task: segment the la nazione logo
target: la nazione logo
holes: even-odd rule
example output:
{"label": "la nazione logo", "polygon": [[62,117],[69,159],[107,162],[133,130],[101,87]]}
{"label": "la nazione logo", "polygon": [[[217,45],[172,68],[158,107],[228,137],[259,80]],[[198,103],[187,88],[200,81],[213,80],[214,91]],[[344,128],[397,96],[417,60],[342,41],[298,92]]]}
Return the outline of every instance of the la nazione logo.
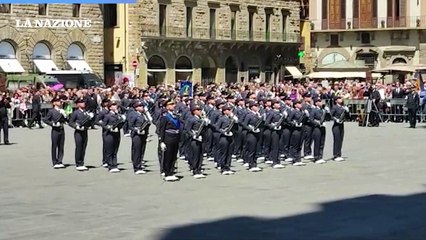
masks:
{"label": "la nazione logo", "polygon": [[91,20],[84,20],[64,19],[15,19],[15,27],[20,28],[89,28],[93,25]]}

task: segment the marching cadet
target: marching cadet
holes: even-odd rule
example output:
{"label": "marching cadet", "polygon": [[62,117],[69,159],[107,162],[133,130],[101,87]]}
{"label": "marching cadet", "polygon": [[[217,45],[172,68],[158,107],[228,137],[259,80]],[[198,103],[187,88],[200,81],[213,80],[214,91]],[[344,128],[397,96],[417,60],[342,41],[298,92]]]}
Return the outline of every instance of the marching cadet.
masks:
{"label": "marching cadet", "polygon": [[247,136],[248,131],[245,125],[244,126],[245,119],[250,111],[250,109],[249,107],[251,103],[255,103],[255,101],[254,100],[246,99],[245,103],[246,109],[247,110],[243,111],[242,117],[241,117],[239,122],[241,123],[242,131],[241,136],[242,134],[241,140],[242,138],[242,152],[241,156],[243,160],[243,166],[247,167],[250,165],[248,164],[250,163],[246,162],[247,146],[246,142],[247,140],[246,136]]}
{"label": "marching cadet", "polygon": [[[203,155],[206,156],[208,161],[210,161],[214,160],[213,155],[213,139],[214,141],[213,132],[214,130],[213,125],[210,124],[208,128],[206,129],[204,137],[205,141],[205,145],[204,150],[205,154]],[[210,121],[211,123],[212,118],[212,114],[215,110],[215,100],[213,96],[207,96],[206,100],[207,102],[206,107],[205,105],[206,116]]]}
{"label": "marching cadet", "polygon": [[274,101],[272,106],[272,110],[267,113],[267,116],[265,121],[265,125],[270,133],[270,137],[269,142],[270,145],[269,150],[270,151],[265,154],[269,154],[268,158],[271,162],[273,168],[278,169],[285,168],[280,162],[279,150],[280,144],[280,137],[282,129],[283,120],[288,116],[284,115],[288,113],[285,112],[281,113],[280,110],[281,106],[279,101]]}
{"label": "marching cadet", "polygon": [[[216,99],[216,108],[211,114],[210,121],[213,126],[215,126],[217,122],[222,113],[221,114],[221,109],[225,104],[225,103],[222,99],[218,99],[217,101]],[[218,144],[217,146],[220,136],[220,131],[215,127],[213,133],[213,149],[212,147],[213,157],[215,162],[217,166],[217,168],[221,168],[220,167],[218,163],[218,158],[217,153],[218,155],[218,148],[217,150]]]}
{"label": "marching cadet", "polygon": [[142,160],[143,162],[146,147],[148,132],[151,122],[149,118],[142,102],[135,102],[133,105],[134,111],[130,113],[128,121],[129,127],[131,131],[132,144],[131,149],[131,157],[133,165],[134,173],[137,175],[144,174],[147,172],[143,170]]}
{"label": "marching cadet", "polygon": [[[258,149],[259,155],[257,159],[258,160],[263,161],[261,160],[266,160],[265,163],[272,164],[271,160],[269,160],[270,147],[271,143],[271,130],[268,128],[262,128],[261,131],[261,138],[260,143]],[[272,101],[271,99],[267,99],[263,108],[259,110],[264,120],[267,116],[272,109]]]}
{"label": "marching cadet", "polygon": [[202,174],[202,167],[203,153],[202,151],[203,133],[209,123],[209,120],[201,116],[202,112],[202,108],[198,105],[191,106],[191,111],[192,115],[188,117],[187,122],[185,125],[185,131],[190,133],[191,137],[189,145],[188,154],[189,165],[195,179],[205,178],[205,175]]}
{"label": "marching cadet", "polygon": [[92,122],[90,121],[93,119],[94,115],[85,111],[85,104],[84,100],[80,98],[76,100],[77,109],[71,114],[69,122],[69,126],[75,129],[74,133],[74,137],[76,146],[75,151],[75,158],[76,170],[81,171],[86,171],[89,169],[84,165],[84,161],[88,140],[88,128],[91,127]]}
{"label": "marching cadet", "polygon": [[62,103],[60,97],[54,97],[52,100],[53,108],[49,110],[45,118],[43,118],[43,122],[48,125],[52,127],[51,134],[51,156],[53,167],[54,169],[65,168],[62,162],[63,161],[65,137],[64,124],[66,121],[66,116],[65,112],[61,107]]}
{"label": "marching cadet", "polygon": [[290,158],[290,140],[293,128],[291,124],[288,120],[289,116],[290,116],[292,111],[293,111],[291,98],[287,96],[286,96],[282,99],[284,99],[284,105],[281,106],[281,111],[282,113],[287,115],[287,117],[284,121],[282,127],[282,132],[280,138],[280,157],[285,159],[286,162],[291,162],[294,160]]}
{"label": "marching cadet", "polygon": [[341,150],[342,150],[343,141],[344,135],[344,120],[346,112],[348,112],[348,108],[345,106],[343,106],[343,101],[341,97],[337,97],[336,100],[335,104],[331,110],[330,114],[334,122],[332,129],[334,143],[333,141],[333,151],[334,161],[340,162],[345,160],[342,156]]}
{"label": "marching cadet", "polygon": [[174,112],[176,106],[174,101],[170,99],[165,102],[165,107],[167,112],[163,114],[159,121],[158,138],[159,136],[160,148],[163,152],[162,161],[163,167],[162,167],[165,176],[164,181],[176,181],[180,179],[174,175],[174,167],[177,157],[179,146],[181,124]]}
{"label": "marching cadet", "polygon": [[126,120],[126,116],[118,114],[118,106],[116,102],[110,102],[108,106],[110,111],[111,112],[107,113],[102,124],[103,129],[106,131],[105,138],[106,160],[107,160],[108,168],[110,173],[116,173],[120,172],[117,166],[117,155],[121,139],[120,131],[122,128]]}
{"label": "marching cadet", "polygon": [[[101,127],[105,117],[109,112],[109,110],[108,106],[110,102],[110,100],[108,99],[103,99],[101,104],[102,108],[99,112],[96,118],[95,124]],[[107,161],[106,152],[105,136],[107,132],[103,127],[102,129],[102,166],[106,168],[107,167],[108,167]]]}
{"label": "marching cadet", "polygon": [[325,119],[327,112],[327,106],[324,110],[323,107],[323,103],[321,99],[317,98],[315,101],[315,107],[312,109],[311,114],[311,123],[313,124],[312,139],[314,143],[314,162],[318,164],[323,164],[327,162],[323,159],[323,152],[325,141],[326,136]]}
{"label": "marching cadet", "polygon": [[239,120],[237,124],[236,124],[234,136],[234,146],[233,155],[235,155],[239,163],[243,162],[243,159],[241,159],[242,149],[242,131],[241,120],[242,120],[244,115],[245,115],[246,110],[244,102],[245,101],[241,98],[236,100],[237,105],[235,109],[235,115]]}
{"label": "marching cadet", "polygon": [[302,130],[302,139],[303,143],[304,159],[307,160],[313,160],[314,158],[312,155],[312,135],[313,125],[310,120],[310,116],[312,111],[312,100],[311,95],[308,91],[303,95],[304,101],[302,105],[302,111],[304,111],[306,115],[303,125]]}
{"label": "marching cadet", "polygon": [[245,162],[248,163],[248,170],[251,172],[258,172],[263,170],[257,166],[256,158],[256,154],[259,138],[260,140],[260,125],[263,120],[261,115],[259,112],[259,106],[256,102],[252,102],[248,105],[250,110],[247,114],[244,120],[243,126],[246,128],[247,132],[246,139],[246,144],[245,142],[246,147]]}
{"label": "marching cadet", "polygon": [[232,175],[236,173],[230,169],[232,156],[231,157],[233,146],[233,140],[234,132],[238,127],[237,122],[238,124],[238,117],[234,115],[230,106],[226,105],[222,107],[222,114],[219,118],[215,125],[220,133],[219,139],[217,145],[218,159],[217,161],[219,165],[222,175]]}
{"label": "marching cadet", "polygon": [[290,140],[290,158],[292,159],[294,167],[295,166],[302,166],[307,165],[301,161],[302,138],[302,129],[304,120],[306,116],[304,111],[302,109],[302,103],[299,101],[295,101],[294,104],[294,109],[291,113],[289,117],[289,122],[291,123],[292,127],[291,135]]}

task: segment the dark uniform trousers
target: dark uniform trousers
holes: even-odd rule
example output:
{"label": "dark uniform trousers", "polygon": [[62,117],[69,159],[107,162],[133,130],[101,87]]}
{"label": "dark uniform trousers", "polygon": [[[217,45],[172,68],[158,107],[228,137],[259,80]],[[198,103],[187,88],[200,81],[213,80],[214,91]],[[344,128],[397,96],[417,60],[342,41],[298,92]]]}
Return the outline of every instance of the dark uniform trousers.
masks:
{"label": "dark uniform trousers", "polygon": [[246,149],[245,160],[248,164],[249,162],[249,168],[252,168],[257,166],[256,157],[257,147],[259,142],[260,136],[261,133],[258,133],[248,132],[246,136],[246,144],[245,142]]}
{"label": "dark uniform trousers", "polygon": [[263,137],[262,146],[263,144],[262,150],[262,154],[263,154],[266,156],[264,157],[269,159],[271,148],[271,139],[272,131],[269,129],[264,129],[263,133]]}
{"label": "dark uniform trousers", "polygon": [[162,157],[163,161],[163,169],[166,177],[168,176],[172,176],[174,172],[174,167],[179,148],[180,134],[170,133],[165,132],[165,136],[163,142],[165,143],[167,147],[165,152],[163,154],[165,155]]}
{"label": "dark uniform trousers", "polygon": [[117,168],[117,155],[121,139],[120,132],[107,132],[106,136],[105,134],[106,155],[107,160],[108,168],[111,169]]}
{"label": "dark uniform trousers", "polygon": [[416,109],[409,108],[407,109],[408,111],[408,117],[409,123],[411,127],[415,127],[416,125],[416,121],[417,121],[416,117],[417,111]]}
{"label": "dark uniform trousers", "polygon": [[289,158],[290,155],[290,146],[291,128],[288,126],[284,126],[280,137],[280,154],[282,154]]}
{"label": "dark uniform trousers", "polygon": [[323,158],[323,152],[325,141],[326,131],[325,127],[319,127],[319,126],[313,128],[312,137],[314,144],[314,156],[315,160],[319,160]]}
{"label": "dark uniform trousers", "polygon": [[239,125],[238,125],[234,135],[234,140],[233,155],[237,156],[237,157],[241,156],[242,142],[242,127]]}
{"label": "dark uniform trousers", "polygon": [[164,166],[163,161],[164,153],[161,149],[160,144],[161,144],[161,140],[159,138],[158,142],[158,146],[157,151],[159,163],[160,168],[160,172],[163,173],[164,173]]}
{"label": "dark uniform trousers", "polygon": [[211,127],[209,126],[204,133],[203,138],[203,139],[207,140],[204,143],[204,151],[207,155],[208,157],[212,157],[213,155],[212,151],[213,143],[213,131]]}
{"label": "dark uniform trousers", "polygon": [[212,149],[214,160],[217,164],[218,162],[219,157],[218,154],[218,145],[220,138],[220,133],[216,132],[213,132],[213,147]]}
{"label": "dark uniform trousers", "polygon": [[302,128],[298,127],[294,127],[292,131],[292,132],[290,140],[290,157],[294,159],[292,160],[295,162],[300,162],[301,157],[302,141],[303,141],[302,136]]}
{"label": "dark uniform trousers", "polygon": [[282,132],[282,130],[274,130],[270,131],[270,142],[268,148],[268,152],[265,153],[268,154],[269,152],[269,160],[273,161],[274,164],[279,164],[280,162],[280,136]]}
{"label": "dark uniform trousers", "polygon": [[218,156],[218,163],[221,168],[221,172],[230,170],[232,155],[232,149],[234,149],[234,144],[232,138],[232,137],[221,136],[218,142],[218,148],[217,146]]}
{"label": "dark uniform trousers", "polygon": [[132,144],[131,148],[132,152],[131,153],[131,157],[133,165],[133,168],[135,172],[142,169],[142,161],[144,158],[147,140],[147,135],[133,134],[132,139]]}
{"label": "dark uniform trousers", "polygon": [[84,160],[87,146],[88,140],[88,134],[87,129],[86,129],[82,131],[78,130],[75,130],[74,135],[75,142],[76,146],[75,151],[75,161],[76,167],[83,166],[84,166]]}
{"label": "dark uniform trousers", "polygon": [[[8,118],[0,118],[0,135],[2,130],[3,132],[4,140],[5,144],[7,142],[9,142],[9,131]],[[1,134],[0,136],[0,142],[1,140]]]}
{"label": "dark uniform trousers", "polygon": [[107,147],[106,140],[107,130],[103,129],[102,130],[102,164],[106,164],[108,163],[107,158]]}
{"label": "dark uniform trousers", "polygon": [[52,145],[51,146],[51,152],[52,164],[54,165],[58,164],[62,164],[62,162],[64,154],[65,132],[63,127],[53,127],[51,131],[51,141]]}
{"label": "dark uniform trousers", "polygon": [[194,176],[196,174],[201,174],[201,171],[203,155],[202,149],[203,143],[199,141],[192,139],[189,142],[189,149],[188,153],[190,168],[193,172]]}
{"label": "dark uniform trousers", "polygon": [[342,155],[342,153],[341,153],[344,135],[344,125],[342,124],[334,123],[333,127],[332,128],[333,137],[334,141],[333,146],[333,154],[334,158],[343,156]]}
{"label": "dark uniform trousers", "polygon": [[302,135],[303,141],[304,156],[308,156],[312,155],[312,134],[313,128],[309,123],[305,125],[303,125],[303,131]]}
{"label": "dark uniform trousers", "polygon": [[247,163],[246,158],[247,160],[247,143],[246,145],[247,141],[247,137],[248,131],[244,129],[241,133],[241,137],[242,151],[241,157],[244,161],[244,163]]}

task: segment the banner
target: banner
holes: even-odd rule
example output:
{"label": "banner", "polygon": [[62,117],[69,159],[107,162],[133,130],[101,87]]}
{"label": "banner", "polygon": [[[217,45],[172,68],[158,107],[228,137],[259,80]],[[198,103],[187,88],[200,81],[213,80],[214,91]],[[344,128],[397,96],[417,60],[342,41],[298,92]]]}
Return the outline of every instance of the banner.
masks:
{"label": "banner", "polygon": [[180,81],[180,94],[181,96],[186,95],[190,96],[191,98],[193,95],[193,86],[191,81]]}

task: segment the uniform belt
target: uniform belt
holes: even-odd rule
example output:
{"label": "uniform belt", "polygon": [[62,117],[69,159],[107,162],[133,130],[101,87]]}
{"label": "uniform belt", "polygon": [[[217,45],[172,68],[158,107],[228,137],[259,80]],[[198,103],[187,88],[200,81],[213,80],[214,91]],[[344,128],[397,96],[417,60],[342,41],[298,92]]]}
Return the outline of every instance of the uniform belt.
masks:
{"label": "uniform belt", "polygon": [[179,130],[167,129],[169,130],[165,130],[166,133],[177,134],[179,134]]}

